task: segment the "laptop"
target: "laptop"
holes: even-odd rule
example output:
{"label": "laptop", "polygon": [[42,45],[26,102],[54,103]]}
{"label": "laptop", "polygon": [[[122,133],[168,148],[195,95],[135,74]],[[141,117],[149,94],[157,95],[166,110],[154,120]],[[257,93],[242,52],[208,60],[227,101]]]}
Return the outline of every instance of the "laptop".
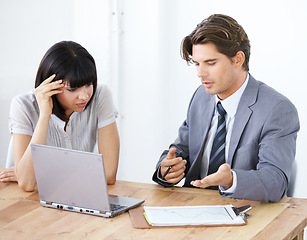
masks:
{"label": "laptop", "polygon": [[102,155],[100,154],[61,148],[37,144],[31,144],[32,155],[40,202],[42,206],[75,212],[89,214],[104,217],[113,217],[123,213],[130,209],[141,205],[144,201],[135,198],[109,195]]}

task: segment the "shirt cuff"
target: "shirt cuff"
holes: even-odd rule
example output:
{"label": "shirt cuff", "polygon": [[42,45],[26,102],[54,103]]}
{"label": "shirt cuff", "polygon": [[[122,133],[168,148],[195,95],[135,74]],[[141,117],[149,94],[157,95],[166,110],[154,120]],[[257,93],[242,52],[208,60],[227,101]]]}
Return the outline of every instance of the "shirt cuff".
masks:
{"label": "shirt cuff", "polygon": [[220,191],[223,193],[228,193],[230,194],[235,192],[237,185],[237,177],[236,172],[232,171],[233,175],[233,183],[231,187],[229,188],[228,189],[222,186],[219,186]]}

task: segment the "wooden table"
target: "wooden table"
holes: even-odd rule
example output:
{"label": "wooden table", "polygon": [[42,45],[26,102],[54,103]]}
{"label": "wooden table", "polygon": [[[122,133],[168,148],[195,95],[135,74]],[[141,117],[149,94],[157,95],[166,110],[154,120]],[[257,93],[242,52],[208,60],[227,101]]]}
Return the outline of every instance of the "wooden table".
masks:
{"label": "wooden table", "polygon": [[177,187],[169,188],[163,188],[155,184],[148,184],[120,181],[114,185],[108,187],[110,194],[114,194],[144,199],[147,206],[196,205],[207,205],[232,204],[237,207],[248,204],[254,207],[248,213],[252,215],[248,220],[248,224],[243,226],[217,227],[163,227],[148,229],[137,229],[132,227],[129,213],[125,213],[114,218],[105,218],[41,207],[39,203],[39,197],[37,192],[23,192],[16,183],[0,183],[0,239],[91,239],[165,239],[169,240],[174,239],[245,239],[303,239],[303,231],[307,224],[307,199],[285,198],[279,203],[265,203],[243,200],[237,200],[219,197],[218,191]]}

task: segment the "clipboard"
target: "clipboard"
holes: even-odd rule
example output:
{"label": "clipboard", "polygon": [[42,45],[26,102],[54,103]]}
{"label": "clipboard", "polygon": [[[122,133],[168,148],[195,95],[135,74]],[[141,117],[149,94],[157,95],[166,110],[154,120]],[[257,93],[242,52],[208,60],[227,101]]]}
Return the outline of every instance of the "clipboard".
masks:
{"label": "clipboard", "polygon": [[199,225],[191,225],[173,226],[155,226],[149,225],[147,221],[144,216],[144,209],[143,207],[140,207],[132,209],[129,210],[129,214],[131,221],[133,227],[139,229],[161,228],[170,227],[214,227],[236,226],[242,226],[247,224],[247,220],[245,218],[243,224],[216,224],[212,225],[212,224],[209,225],[205,224]]}

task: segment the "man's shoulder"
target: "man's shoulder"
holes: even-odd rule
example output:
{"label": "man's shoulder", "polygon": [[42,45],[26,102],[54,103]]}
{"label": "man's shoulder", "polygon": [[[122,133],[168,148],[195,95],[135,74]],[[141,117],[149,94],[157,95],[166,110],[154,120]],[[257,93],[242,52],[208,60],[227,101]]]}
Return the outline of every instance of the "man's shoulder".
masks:
{"label": "man's shoulder", "polygon": [[213,97],[213,95],[209,95],[206,91],[203,85],[200,85],[195,91],[193,95],[192,99],[199,100],[201,99],[203,101],[210,101]]}
{"label": "man's shoulder", "polygon": [[275,106],[279,104],[285,104],[289,106],[293,106],[295,108],[291,101],[284,95],[265,83],[261,81],[251,78],[251,83],[255,88],[256,86],[255,93],[255,104],[253,105],[259,106],[263,109],[266,108],[270,108]]}
{"label": "man's shoulder", "polygon": [[284,95],[272,87],[260,81],[258,81],[259,83],[259,93],[258,98],[260,99],[264,99],[268,101],[269,100],[276,103],[281,101],[290,102],[290,100]]}

